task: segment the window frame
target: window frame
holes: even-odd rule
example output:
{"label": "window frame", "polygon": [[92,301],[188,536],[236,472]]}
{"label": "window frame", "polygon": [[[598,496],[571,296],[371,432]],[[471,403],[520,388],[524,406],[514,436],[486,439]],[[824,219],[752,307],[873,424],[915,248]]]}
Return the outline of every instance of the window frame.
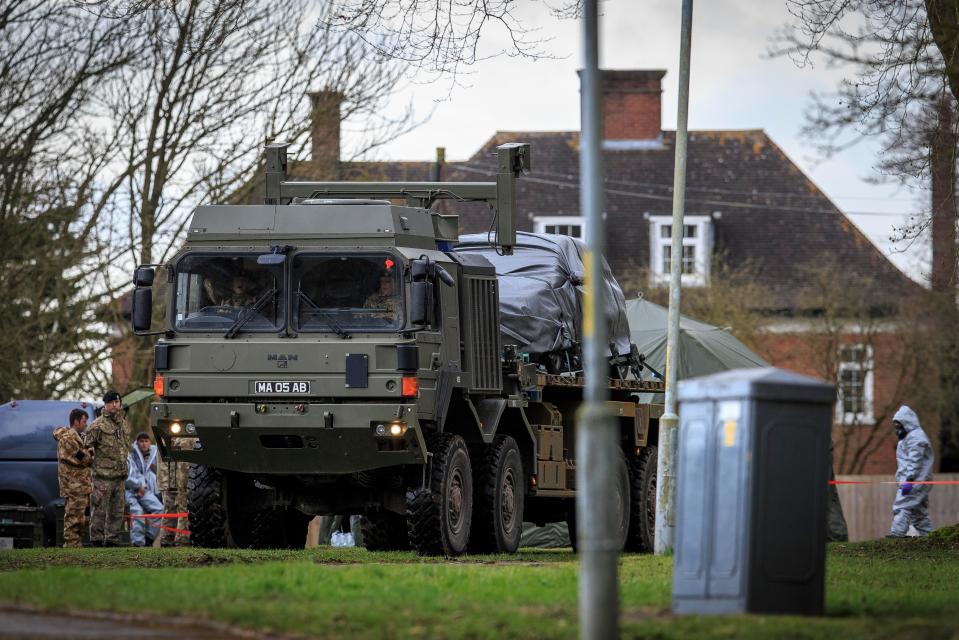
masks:
{"label": "window frame", "polygon": [[559,235],[567,235],[567,237],[572,237],[584,242],[588,242],[587,233],[586,220],[584,216],[574,215],[562,216],[551,215],[547,216],[535,216],[533,219],[535,233],[552,233],[545,230],[546,225],[578,225],[582,233],[581,237],[572,236],[565,234],[556,234]]}
{"label": "window frame", "polygon": [[[179,256],[172,265],[173,279],[171,296],[172,300],[170,307],[170,325],[173,331],[180,333],[187,333],[216,335],[221,334],[225,331],[226,327],[214,329],[181,327],[177,318],[180,293],[180,277],[184,272],[181,267],[184,261],[195,258],[256,258],[270,251],[266,248],[259,250],[254,249],[218,251],[214,250],[197,248],[186,252]],[[287,303],[289,278],[285,265],[277,280],[277,297],[276,310],[280,320],[269,328],[258,328],[248,322],[242,327],[241,332],[262,334],[282,332],[286,330],[289,320],[289,311]]]}
{"label": "window frame", "polygon": [[299,321],[299,302],[294,296],[294,286],[296,282],[296,259],[301,258],[319,257],[328,258],[341,257],[364,258],[375,258],[388,257],[394,261],[398,276],[395,293],[399,305],[396,311],[397,324],[389,327],[365,327],[343,326],[344,330],[351,334],[381,333],[400,333],[408,331],[408,305],[406,283],[407,261],[401,255],[385,246],[382,250],[346,251],[345,247],[332,250],[321,250],[306,248],[289,255],[288,282],[289,317],[288,321],[291,331],[302,334],[319,334],[336,333],[331,329],[301,328]]}
{"label": "window frame", "polygon": [[[849,425],[853,424],[870,425],[875,424],[874,413],[874,372],[875,368],[874,353],[872,345],[860,342],[853,343],[842,343],[837,347],[836,384],[837,396],[835,414],[835,418],[838,423]],[[844,408],[844,400],[842,374],[846,371],[862,371],[862,412],[847,412]],[[862,347],[865,352],[863,359],[859,362],[843,360],[843,349]]]}
{"label": "window frame", "polygon": [[[685,215],[683,221],[684,226],[692,226],[696,228],[695,238],[683,238],[683,247],[695,247],[694,258],[695,272],[681,275],[681,286],[708,286],[711,268],[713,238],[712,217],[708,215]],[[663,263],[665,252],[663,247],[671,246],[671,238],[661,238],[661,229],[672,225],[672,215],[648,215],[650,248],[650,280],[653,285],[669,285],[670,275]]]}

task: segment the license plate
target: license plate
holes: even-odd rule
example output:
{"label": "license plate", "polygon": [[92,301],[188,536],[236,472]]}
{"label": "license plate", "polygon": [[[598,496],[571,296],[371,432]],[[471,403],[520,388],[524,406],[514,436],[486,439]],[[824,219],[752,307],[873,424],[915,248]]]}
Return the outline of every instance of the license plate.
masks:
{"label": "license plate", "polygon": [[288,395],[305,395],[310,393],[312,384],[308,381],[253,381],[253,393],[264,395],[268,394],[273,395],[283,394]]}
{"label": "license plate", "polygon": [[14,538],[10,537],[0,537],[0,549],[14,549]]}

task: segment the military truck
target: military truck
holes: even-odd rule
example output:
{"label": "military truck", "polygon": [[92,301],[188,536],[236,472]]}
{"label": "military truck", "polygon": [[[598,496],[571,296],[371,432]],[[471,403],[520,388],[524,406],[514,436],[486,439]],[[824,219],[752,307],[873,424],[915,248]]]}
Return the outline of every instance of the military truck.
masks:
{"label": "military truck", "polygon": [[[551,369],[501,338],[499,302],[500,279],[489,259],[475,252],[457,251],[458,218],[433,209],[440,199],[486,203],[493,217],[489,237],[498,254],[509,255],[516,243],[515,184],[530,165],[530,145],[516,143],[499,146],[496,181],[411,183],[289,181],[285,144],[267,145],[264,205],[202,205],[195,210],[184,246],[167,265],[141,265],[135,270],[132,321],[136,334],[160,334],[155,350],[155,400],[150,421],[163,455],[190,463],[189,506],[193,543],[198,546],[302,547],[309,519],[318,514],[361,514],[364,543],[371,550],[414,549],[422,554],[517,551],[523,522],[574,521],[576,451],[574,417],[584,394],[582,371]],[[621,455],[617,486],[621,543],[625,549],[651,550],[653,534],[657,429],[662,406],[638,403],[636,393],[662,392],[662,382],[641,379],[635,373],[610,377],[610,404],[619,416]],[[153,298],[161,283],[165,285],[166,326],[152,329]],[[611,353],[611,372],[629,370],[628,359]]]}

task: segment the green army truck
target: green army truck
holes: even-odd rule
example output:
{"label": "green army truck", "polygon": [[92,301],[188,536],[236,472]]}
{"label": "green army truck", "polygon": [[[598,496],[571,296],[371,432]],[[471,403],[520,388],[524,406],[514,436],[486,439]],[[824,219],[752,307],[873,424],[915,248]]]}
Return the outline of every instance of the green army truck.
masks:
{"label": "green army truck", "polygon": [[[133,325],[137,335],[160,334],[155,348],[156,400],[151,407],[151,425],[164,458],[190,462],[189,507],[193,544],[208,547],[303,547],[309,518],[324,514],[361,514],[365,547],[372,550],[414,549],[421,554],[457,555],[466,552],[515,552],[524,522],[574,521],[576,482],[575,414],[582,401],[584,381],[575,364],[564,372],[544,366],[501,337],[499,299],[501,283],[491,262],[476,252],[457,251],[458,218],[431,209],[441,199],[487,203],[494,218],[489,236],[499,255],[510,255],[515,244],[515,180],[529,168],[529,145],[513,143],[497,148],[499,172],[494,182],[443,183],[305,182],[287,180],[286,145],[266,146],[266,204],[200,206],[195,210],[185,244],[168,265],[139,265],[134,274]],[[610,402],[619,416],[622,454],[617,487],[621,541],[626,550],[651,550],[654,516],[657,428],[662,406],[637,401],[638,394],[662,392],[662,382],[640,379],[635,357],[611,361]],[[164,283],[165,326],[151,327],[153,297]]]}

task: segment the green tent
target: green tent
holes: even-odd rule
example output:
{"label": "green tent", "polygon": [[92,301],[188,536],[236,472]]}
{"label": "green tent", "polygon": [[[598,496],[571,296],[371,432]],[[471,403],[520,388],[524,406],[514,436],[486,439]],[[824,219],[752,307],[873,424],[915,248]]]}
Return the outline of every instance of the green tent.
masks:
{"label": "green tent", "polygon": [[[770,366],[766,362],[726,330],[682,315],[680,321],[680,349],[677,380],[685,379],[733,369]],[[626,312],[630,329],[631,340],[637,347],[640,353],[644,354],[649,365],[665,375],[668,309],[638,297],[626,302]]]}

